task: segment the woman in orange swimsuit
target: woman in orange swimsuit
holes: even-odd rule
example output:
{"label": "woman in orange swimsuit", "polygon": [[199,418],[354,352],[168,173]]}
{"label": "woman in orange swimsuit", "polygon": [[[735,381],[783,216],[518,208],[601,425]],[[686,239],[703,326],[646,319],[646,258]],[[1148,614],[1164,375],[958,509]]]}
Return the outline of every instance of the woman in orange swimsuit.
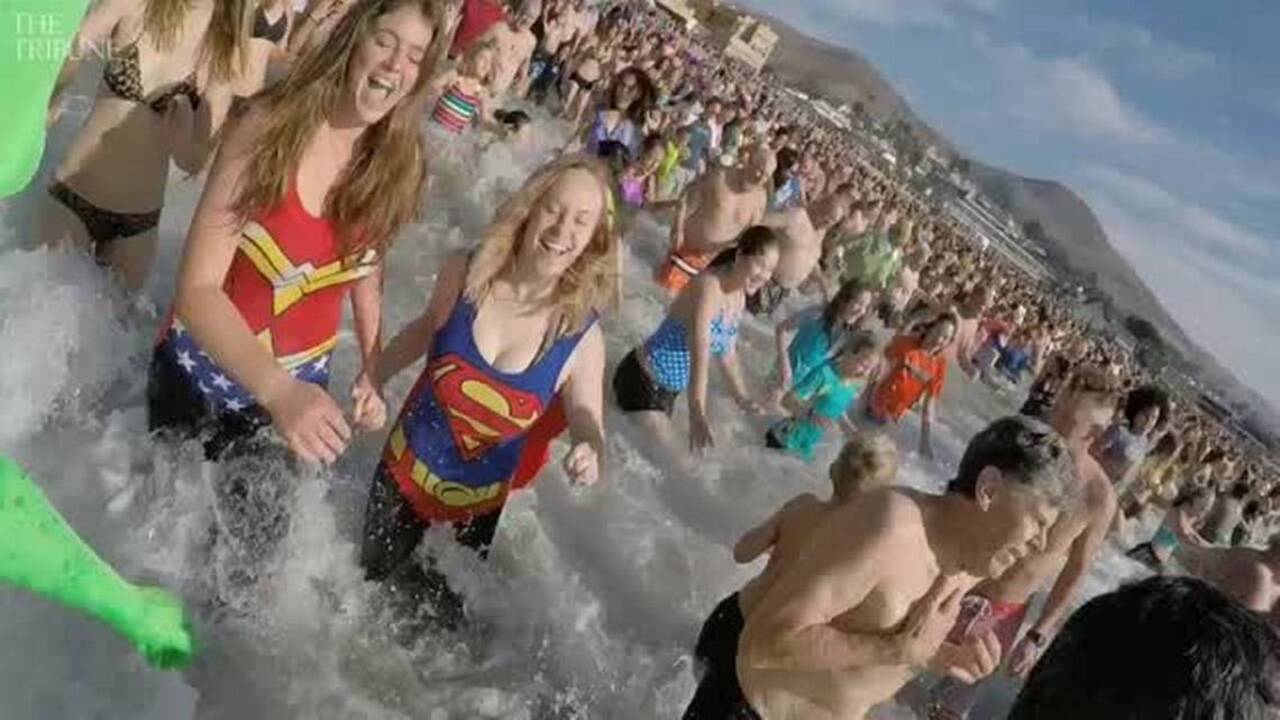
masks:
{"label": "woman in orange swimsuit", "polygon": [[959,320],[953,313],[945,311],[913,333],[896,337],[885,350],[887,371],[877,385],[867,406],[867,414],[876,424],[896,423],[922,399],[921,416],[920,455],[932,458],[930,431],[935,402],[940,399],[945,384],[947,369],[947,350],[954,341]]}

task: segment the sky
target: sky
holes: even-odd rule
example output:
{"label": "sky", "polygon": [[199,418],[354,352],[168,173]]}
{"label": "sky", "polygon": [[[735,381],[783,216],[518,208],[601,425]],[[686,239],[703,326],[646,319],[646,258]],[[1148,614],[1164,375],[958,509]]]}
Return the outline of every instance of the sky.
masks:
{"label": "sky", "polygon": [[1087,200],[1113,243],[1193,339],[1280,409],[1280,243],[1280,78],[1280,3],[1273,0],[1165,0],[1137,3],[1088,0],[740,0],[744,6],[774,15],[801,31],[831,43],[852,48],[874,63],[920,116],[969,155],[1024,175],[1061,181]]}

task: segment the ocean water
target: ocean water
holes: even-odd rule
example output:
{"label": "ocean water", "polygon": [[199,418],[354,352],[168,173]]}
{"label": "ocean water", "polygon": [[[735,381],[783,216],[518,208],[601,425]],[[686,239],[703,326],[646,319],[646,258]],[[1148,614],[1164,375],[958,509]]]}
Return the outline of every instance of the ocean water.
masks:
{"label": "ocean water", "polygon": [[[133,579],[161,583],[185,595],[203,645],[198,661],[186,673],[155,673],[105,628],[14,589],[0,587],[0,688],[6,720],[244,718],[591,718],[629,720],[678,717],[696,685],[689,654],[705,614],[762,567],[734,565],[730,550],[735,539],[797,492],[828,493],[825,469],[837,449],[826,445],[811,466],[765,449],[761,440],[766,421],[738,414],[713,373],[715,449],[695,459],[678,449],[657,447],[607,402],[608,457],[598,486],[572,489],[557,465],[508,505],[490,561],[482,565],[439,534],[428,538],[455,586],[465,595],[474,621],[468,634],[433,634],[408,645],[395,639],[398,629],[355,563],[366,493],[385,435],[360,436],[336,467],[295,472],[265,462],[256,491],[281,493],[288,511],[287,534],[267,558],[258,583],[246,588],[231,582],[247,561],[234,547],[209,551],[210,528],[230,522],[218,512],[212,487],[218,472],[201,461],[196,448],[159,445],[146,434],[145,387],[150,344],[170,300],[181,243],[202,183],[175,174],[171,178],[155,273],[141,298],[126,300],[87,259],[32,250],[32,220],[44,193],[37,188],[0,206],[0,450],[26,465],[70,521],[102,554]],[[422,310],[443,259],[472,242],[499,202],[566,140],[564,126],[538,113],[532,139],[521,148],[467,141],[436,154],[427,220],[405,231],[387,262],[385,321],[388,337]],[[904,451],[901,482],[919,488],[940,488],[969,437],[989,420],[1013,410],[1021,398],[970,383],[956,372],[948,384],[935,433],[936,463],[913,453],[919,426],[912,418],[893,431]],[[649,278],[665,244],[665,220],[643,215],[632,219],[625,243],[625,300],[605,322],[611,368],[660,321],[665,305]],[[754,319],[744,325],[739,344],[746,376],[759,386],[772,364],[772,329]],[[1107,546],[1084,595],[1099,593],[1140,571],[1116,552],[1119,542]],[[353,337],[347,331],[336,354],[332,390],[343,404],[356,371]],[[974,718],[1000,717],[1014,689],[998,682]],[[420,365],[388,384],[388,407],[397,412]],[[70,130],[65,124],[52,136],[49,155],[56,157]],[[876,717],[912,718],[910,709],[889,704]],[[676,427],[688,427],[683,404],[678,404]],[[229,607],[210,602],[215,593],[232,599]]]}

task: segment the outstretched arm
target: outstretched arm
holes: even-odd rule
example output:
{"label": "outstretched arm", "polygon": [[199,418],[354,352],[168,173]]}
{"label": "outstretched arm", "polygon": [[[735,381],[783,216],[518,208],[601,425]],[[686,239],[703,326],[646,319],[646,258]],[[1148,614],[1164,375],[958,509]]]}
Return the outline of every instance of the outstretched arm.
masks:
{"label": "outstretched arm", "polygon": [[396,334],[381,353],[375,375],[376,385],[380,392],[383,385],[402,370],[428,354],[432,340],[436,332],[447,320],[462,290],[467,270],[467,257],[459,253],[449,260],[440,270],[425,311]]}

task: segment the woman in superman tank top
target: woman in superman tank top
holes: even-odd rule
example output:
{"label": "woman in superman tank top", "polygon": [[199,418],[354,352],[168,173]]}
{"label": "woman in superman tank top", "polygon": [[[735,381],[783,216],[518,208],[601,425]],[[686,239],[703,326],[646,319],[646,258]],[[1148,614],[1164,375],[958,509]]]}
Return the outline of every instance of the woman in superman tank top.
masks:
{"label": "woman in superman tank top", "polygon": [[[439,51],[437,4],[426,0],[360,0],[340,22],[324,44],[301,58],[288,78],[252,103],[247,113],[228,130],[196,211],[186,244],[172,310],[154,351],[148,392],[151,428],[204,439],[208,459],[221,459],[229,449],[259,438],[261,428],[273,424],[292,451],[304,460],[332,462],[344,449],[351,430],[327,390],[329,360],[340,330],[342,303],[350,295],[365,368],[379,355],[381,259],[401,226],[418,215],[425,174],[424,149],[417,127],[433,60]],[[380,402],[363,376],[356,389],[356,420],[359,425],[377,426]]]}
{"label": "woman in superman tank top", "polygon": [[[564,463],[571,480],[586,485],[596,481],[604,444],[602,423],[604,343],[597,319],[617,293],[618,278],[609,171],[596,159],[570,155],[541,168],[500,208],[477,249],[471,255],[452,258],[441,271],[424,313],[406,327],[386,346],[375,379],[380,385],[423,356],[427,362],[392,429],[375,474],[367,508],[361,559],[367,577],[417,592],[445,593],[445,601],[456,609],[457,601],[436,571],[422,569],[411,557],[428,526],[451,524],[460,543],[485,553],[493,538],[532,428],[559,397],[573,447]],[[441,597],[419,597],[440,606]]]}

